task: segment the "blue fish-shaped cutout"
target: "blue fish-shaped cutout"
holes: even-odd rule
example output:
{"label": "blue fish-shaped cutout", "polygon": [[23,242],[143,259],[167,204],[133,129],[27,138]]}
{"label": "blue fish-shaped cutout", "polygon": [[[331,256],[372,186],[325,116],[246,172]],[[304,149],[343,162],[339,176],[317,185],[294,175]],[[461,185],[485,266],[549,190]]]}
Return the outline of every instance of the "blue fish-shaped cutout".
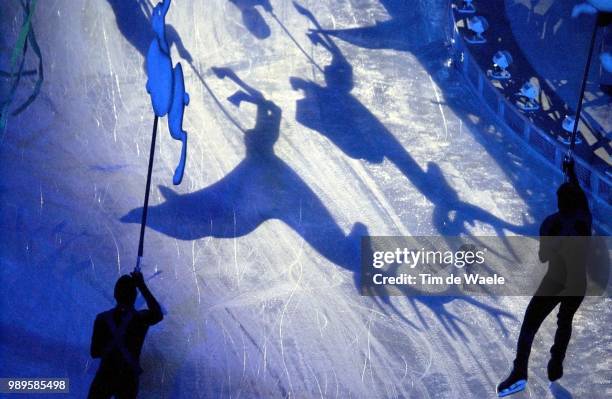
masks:
{"label": "blue fish-shaped cutout", "polygon": [[168,118],[168,125],[171,136],[176,140],[180,140],[182,143],[181,157],[174,174],[173,180],[173,184],[177,185],[181,183],[183,176],[186,161],[187,143],[187,134],[183,129],[182,125],[183,123],[184,109],[189,103],[189,95],[185,91],[184,79],[182,67],[179,62],[174,69],[174,78],[173,99]]}
{"label": "blue fish-shaped cutout", "polygon": [[147,91],[150,95],[153,108],[156,116],[161,117],[168,113],[172,102],[173,78],[172,62],[168,45],[166,41],[165,28],[165,17],[171,4],[171,0],[165,0],[156,5],[153,10],[151,20],[151,24],[156,36],[152,41],[147,52],[146,63],[147,74],[148,78],[146,86]]}
{"label": "blue fish-shaped cutout", "polygon": [[155,113],[158,117],[162,117],[168,113],[171,105],[172,97],[173,83],[172,62],[169,56],[161,50],[158,40],[154,39],[150,46],[147,54],[146,65],[148,78],[146,87],[147,91],[150,95],[153,108]]}

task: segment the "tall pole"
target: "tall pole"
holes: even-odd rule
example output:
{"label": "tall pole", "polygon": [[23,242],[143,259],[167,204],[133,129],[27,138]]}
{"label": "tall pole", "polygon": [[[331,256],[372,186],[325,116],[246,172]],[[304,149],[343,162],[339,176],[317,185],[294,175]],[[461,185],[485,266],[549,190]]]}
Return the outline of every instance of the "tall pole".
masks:
{"label": "tall pole", "polygon": [[144,240],[145,231],[147,219],[149,198],[150,192],[151,180],[155,149],[158,120],[158,116],[155,115],[154,119],[151,143],[146,184],[144,203],[142,214],[140,234],[137,263],[134,271],[140,272],[141,261],[143,256]]}
{"label": "tall pole", "polygon": [[569,151],[569,157],[574,150],[579,121],[582,109],[582,104],[583,100],[591,64],[593,52],[597,34],[599,22],[599,14],[598,14],[593,28],[587,60],[584,71],[581,85],[574,125],[572,133],[570,146]]}

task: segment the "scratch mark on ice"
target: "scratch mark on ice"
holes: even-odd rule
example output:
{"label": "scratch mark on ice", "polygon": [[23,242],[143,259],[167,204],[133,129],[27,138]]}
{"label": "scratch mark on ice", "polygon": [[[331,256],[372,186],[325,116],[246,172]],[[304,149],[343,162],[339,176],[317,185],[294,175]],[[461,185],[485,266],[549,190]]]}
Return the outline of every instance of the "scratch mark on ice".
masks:
{"label": "scratch mark on ice", "polygon": [[[296,291],[300,284],[303,274],[302,263],[301,265],[300,259],[303,253],[304,244],[304,240],[301,240],[299,249],[295,259],[289,266],[289,274],[292,274],[293,267],[299,264],[300,270],[299,278],[296,281],[296,282],[290,293],[289,297],[285,303],[282,311],[280,316],[279,327],[279,334],[281,354],[284,370],[288,380],[289,388],[291,395],[289,396],[293,396],[293,388],[290,374],[287,365],[285,355],[285,350],[283,340],[283,324],[286,312],[289,305]],[[300,213],[301,215],[301,208]]]}
{"label": "scratch mark on ice", "polygon": [[369,318],[367,326],[367,355],[365,359],[364,358],[364,363],[362,371],[362,382],[364,382],[365,373],[367,368],[368,363],[370,363],[371,359],[371,342],[370,344],[371,331],[372,319],[374,312],[370,312]]}
{"label": "scratch mark on ice", "polygon": [[435,95],[436,101],[437,104],[442,118],[445,132],[445,138],[448,138],[448,126],[441,102],[441,98],[437,89],[436,85],[430,75],[429,74],[427,75],[430,81]]}
{"label": "scratch mark on ice", "polygon": [[310,365],[307,364],[307,365],[315,380],[319,393],[319,394],[322,399],[324,398],[324,394],[322,390],[317,376],[315,372]]}
{"label": "scratch mark on ice", "polygon": [[237,233],[236,235],[237,227],[237,222],[236,217],[235,208],[232,209],[233,213],[233,227],[234,231],[233,246],[234,266],[236,270],[237,285],[240,286],[240,276],[239,267],[237,259]]}
{"label": "scratch mark on ice", "polygon": [[[102,24],[103,36],[105,45],[106,55],[108,62],[111,75],[115,75],[116,79],[116,74],[114,73],[111,59],[110,54],[108,47],[108,40],[104,24]],[[115,121],[113,128],[113,133],[114,141],[117,142],[117,133],[116,131],[118,118],[117,113],[115,96],[114,89],[111,89],[112,106],[114,115]]]}
{"label": "scratch mark on ice", "polygon": [[103,219],[102,221],[103,225],[109,233],[113,241],[116,250],[117,264],[117,270],[119,276],[121,273],[120,253],[118,243],[116,238],[114,234],[108,225]]}
{"label": "scratch mark on ice", "polygon": [[192,241],[192,270],[194,278],[197,291],[198,300],[198,304],[201,304],[201,294],[196,272],[195,267],[195,262],[196,258],[195,251],[195,241],[196,240]]}
{"label": "scratch mark on ice", "polygon": [[42,185],[39,185],[40,195],[40,206],[41,212],[44,206],[44,200],[42,188]]}

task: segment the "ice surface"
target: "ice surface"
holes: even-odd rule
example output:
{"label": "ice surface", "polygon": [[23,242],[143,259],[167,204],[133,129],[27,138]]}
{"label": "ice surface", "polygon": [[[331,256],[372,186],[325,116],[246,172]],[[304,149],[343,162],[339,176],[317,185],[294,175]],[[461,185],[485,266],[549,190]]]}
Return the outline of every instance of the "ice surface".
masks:
{"label": "ice surface", "polygon": [[[170,187],[182,144],[172,139],[160,122],[143,272],[167,313],[164,322],[151,329],[142,356],[141,397],[170,398],[356,397],[468,398],[493,396],[495,385],[508,371],[526,298],[404,298],[376,299],[358,296],[354,280],[357,235],[442,234],[535,234],[542,218],[551,211],[560,176],[505,133],[470,95],[457,72],[446,66],[449,55],[444,45],[446,1],[303,0],[301,14],[290,1],[271,1],[272,13],[255,1],[175,1],[167,16],[173,61],[183,63],[186,88],[192,98],[183,120],[190,144],[183,183],[172,191]],[[12,120],[0,146],[0,359],[0,376],[70,377],[72,397],[84,397],[97,365],[87,354],[94,315],[113,305],[112,288],[117,277],[135,266],[139,225],[131,223],[142,205],[153,115],[145,88],[144,58],[151,38],[144,1],[57,0],[39,3],[34,23],[45,63],[45,83],[39,99],[23,114]],[[606,397],[610,392],[610,300],[588,299],[575,317],[576,327],[562,384],[577,397]],[[554,320],[550,317],[535,344],[527,397],[549,396],[544,368]],[[239,108],[225,99],[240,88],[228,78],[219,80],[210,67],[226,67],[278,108],[280,120],[274,119],[274,107],[256,118],[264,103],[242,103]],[[20,22],[19,8],[8,5],[3,15],[2,53],[7,54]],[[323,28],[341,31],[329,36],[306,35],[316,22]]]}

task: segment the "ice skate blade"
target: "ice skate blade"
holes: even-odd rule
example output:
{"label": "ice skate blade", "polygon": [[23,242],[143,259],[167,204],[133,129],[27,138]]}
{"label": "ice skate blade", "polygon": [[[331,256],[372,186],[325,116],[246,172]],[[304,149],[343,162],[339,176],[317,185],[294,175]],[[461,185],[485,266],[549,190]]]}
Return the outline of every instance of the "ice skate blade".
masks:
{"label": "ice skate blade", "polygon": [[527,384],[527,380],[522,379],[513,384],[508,388],[498,392],[498,397],[505,397],[524,390],[525,389]]}

